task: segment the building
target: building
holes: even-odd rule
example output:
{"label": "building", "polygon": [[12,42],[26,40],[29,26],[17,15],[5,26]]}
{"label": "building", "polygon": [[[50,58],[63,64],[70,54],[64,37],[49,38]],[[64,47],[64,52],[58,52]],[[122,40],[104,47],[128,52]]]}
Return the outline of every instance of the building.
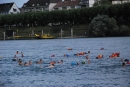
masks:
{"label": "building", "polygon": [[2,15],[9,14],[16,14],[20,13],[20,11],[16,4],[13,2],[9,3],[1,3],[0,6],[0,14],[4,14]]}
{"label": "building", "polygon": [[[99,2],[100,4],[100,0],[29,0],[28,2],[24,3],[21,9],[21,12],[24,12],[22,13],[27,12],[36,12],[45,11],[60,10],[67,10],[72,9],[83,8],[92,7],[95,2]],[[108,1],[112,2],[112,4],[124,3],[125,2],[130,2],[130,0],[110,0]]]}
{"label": "building", "polygon": [[53,10],[67,10],[71,9],[84,8],[91,7],[93,5],[94,1],[95,0],[65,0],[63,1],[58,3],[54,6]]}
{"label": "building", "polygon": [[53,8],[53,10],[65,10],[74,9],[81,8],[79,4],[81,2],[79,0],[75,0],[69,1],[71,0],[64,0],[66,1],[58,2]]}
{"label": "building", "polygon": [[119,4],[126,3],[130,2],[130,0],[112,0],[112,4]]}
{"label": "building", "polygon": [[93,4],[97,1],[95,0],[89,0],[89,7],[93,7]]}
{"label": "building", "polygon": [[54,6],[59,2],[63,1],[61,0],[50,0],[49,11],[52,11]]}
{"label": "building", "polygon": [[30,0],[26,3],[24,3],[21,9],[22,12],[33,12],[46,11],[50,11],[54,8],[52,7],[58,3],[56,2],[63,1],[61,0]]}
{"label": "building", "polygon": [[[126,3],[130,2],[130,0],[107,0],[109,1],[113,4],[119,4]],[[99,2],[99,4],[101,0],[94,0],[93,5],[94,3],[95,2]]]}

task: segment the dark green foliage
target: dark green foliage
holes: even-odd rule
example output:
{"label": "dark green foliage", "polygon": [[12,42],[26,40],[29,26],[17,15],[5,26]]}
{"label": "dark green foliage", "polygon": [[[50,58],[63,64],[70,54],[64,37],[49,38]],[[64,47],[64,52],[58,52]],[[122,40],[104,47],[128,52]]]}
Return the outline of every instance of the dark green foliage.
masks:
{"label": "dark green foliage", "polygon": [[[95,26],[97,26],[104,30],[95,30],[94,34],[96,37],[99,33],[99,36],[104,36],[117,35],[121,35],[121,32],[120,34],[115,33],[116,32],[118,32],[118,26],[123,25],[129,25],[130,23],[130,3],[128,3],[112,5],[108,2],[103,2],[107,0],[101,0],[100,5],[94,6],[94,7],[78,9],[62,10],[47,12],[33,12],[17,14],[9,15],[0,15],[0,26],[10,26],[15,25],[17,27],[31,27],[44,26],[51,22],[52,26],[54,23],[59,23],[61,25],[72,25],[87,24],[87,25],[94,22],[91,22],[93,18],[97,16],[98,14],[101,15],[106,15],[109,17],[104,20],[102,20],[98,21],[98,25]],[[91,29],[90,33],[91,32],[90,34],[92,34]],[[117,23],[115,21],[116,19]],[[104,29],[102,28],[103,26],[104,28]],[[114,30],[114,35],[113,32]],[[109,22],[108,20],[109,18]],[[110,30],[111,29],[113,30]]]}
{"label": "dark green foliage", "polygon": [[89,32],[89,36],[95,36],[93,37],[97,36],[95,37],[99,36],[97,37],[108,36],[121,36],[128,35],[129,30],[130,31],[128,27],[124,25],[120,26],[120,29],[117,25],[117,23],[115,19],[114,18],[110,18],[106,15],[99,15],[95,17],[94,18],[91,22]]}
{"label": "dark green foliage", "polygon": [[121,25],[119,29],[118,35],[120,36],[124,36],[129,34],[130,28],[129,27],[125,25]]}

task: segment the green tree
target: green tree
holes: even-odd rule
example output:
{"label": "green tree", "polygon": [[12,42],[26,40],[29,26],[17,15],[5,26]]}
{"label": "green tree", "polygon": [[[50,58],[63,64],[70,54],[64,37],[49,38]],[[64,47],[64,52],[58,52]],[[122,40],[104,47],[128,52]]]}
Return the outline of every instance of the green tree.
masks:
{"label": "green tree", "polygon": [[130,28],[129,27],[125,25],[121,25],[119,29],[119,35],[122,36],[128,35],[130,31]]}
{"label": "green tree", "polygon": [[92,21],[91,22],[89,31],[89,35],[92,36],[102,36],[100,37],[105,36],[112,36],[116,34],[118,29],[116,21],[114,18],[110,18],[106,15],[99,15],[95,17],[94,17]]}

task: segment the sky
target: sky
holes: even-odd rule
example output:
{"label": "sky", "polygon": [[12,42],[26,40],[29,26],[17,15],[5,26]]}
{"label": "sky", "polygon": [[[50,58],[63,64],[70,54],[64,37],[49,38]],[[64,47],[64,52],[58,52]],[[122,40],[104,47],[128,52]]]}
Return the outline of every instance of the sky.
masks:
{"label": "sky", "polygon": [[23,5],[23,4],[27,2],[29,0],[0,0],[0,3],[6,3],[15,2],[15,4],[19,7],[17,8],[21,8]]}

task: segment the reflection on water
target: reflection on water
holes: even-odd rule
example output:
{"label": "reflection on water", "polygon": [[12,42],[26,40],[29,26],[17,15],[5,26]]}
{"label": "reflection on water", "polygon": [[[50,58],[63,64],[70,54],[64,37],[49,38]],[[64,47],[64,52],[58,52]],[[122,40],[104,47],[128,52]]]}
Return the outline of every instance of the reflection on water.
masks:
{"label": "reflection on water", "polygon": [[[99,38],[67,39],[63,39],[41,40],[16,40],[0,41],[0,87],[129,87],[130,85],[130,65],[129,65],[124,68],[121,65],[121,60],[122,58],[126,58],[130,60],[130,37],[117,37],[111,38],[113,37],[109,38]],[[13,58],[16,53],[16,51],[23,52],[23,53],[25,57],[21,58],[21,54],[17,54],[17,56],[23,60],[23,62],[27,62],[32,59],[33,63],[33,64],[27,67],[18,65],[18,62],[14,61],[12,61]],[[63,60],[63,64],[57,64],[52,68],[46,68],[49,64],[50,61],[54,61],[58,62],[59,60]],[[120,57],[116,58],[109,58],[110,55],[115,52],[120,52]],[[74,56],[75,53],[82,52],[87,52],[90,51],[90,54],[86,54],[83,56]],[[91,63],[89,64],[81,64],[82,61],[87,61],[85,56],[88,55],[90,59]],[[35,64],[35,60],[36,61],[40,59],[43,59],[44,63],[40,64]],[[105,56],[101,59],[96,59],[97,54],[102,54]],[[78,65],[71,65],[73,61],[81,63]],[[69,56],[64,58],[63,54],[68,54]],[[51,57],[52,54],[56,55],[54,56],[56,57]],[[67,50],[68,48],[72,48],[72,50]],[[103,46],[104,50],[100,50]]]}

